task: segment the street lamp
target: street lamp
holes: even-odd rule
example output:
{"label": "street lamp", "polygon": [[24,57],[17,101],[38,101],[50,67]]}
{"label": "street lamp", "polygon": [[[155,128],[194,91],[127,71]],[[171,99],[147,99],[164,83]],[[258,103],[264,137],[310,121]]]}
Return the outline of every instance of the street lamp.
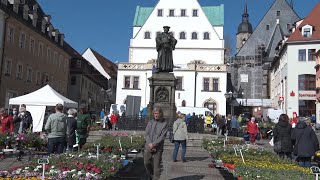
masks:
{"label": "street lamp", "polygon": [[228,92],[224,94],[225,96],[225,97],[229,103],[231,107],[231,116],[235,115],[234,114],[234,103],[233,102],[236,97],[237,99],[238,94],[237,93],[233,93],[231,90],[230,92]]}

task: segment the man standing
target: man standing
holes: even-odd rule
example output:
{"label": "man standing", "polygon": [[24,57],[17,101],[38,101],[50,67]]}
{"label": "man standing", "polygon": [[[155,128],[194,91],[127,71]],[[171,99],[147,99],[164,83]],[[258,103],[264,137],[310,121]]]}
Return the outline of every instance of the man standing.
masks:
{"label": "man standing", "polygon": [[88,138],[89,128],[90,128],[89,125],[91,119],[90,115],[87,111],[87,109],[86,105],[81,105],[80,108],[80,112],[77,117],[77,133],[79,137],[79,141],[78,143],[81,149],[86,142],[87,136]]}
{"label": "man standing", "polygon": [[101,125],[104,126],[104,121],[105,113],[103,108],[100,113],[100,115]]}
{"label": "man standing", "polygon": [[144,164],[146,169],[148,173],[152,178],[153,180],[157,180],[160,179],[161,172],[160,165],[162,157],[164,142],[168,129],[168,125],[166,121],[165,121],[163,117],[163,113],[162,109],[156,107],[153,111],[153,115],[154,119],[149,121],[146,128],[145,133],[145,141],[146,139],[144,154]]}
{"label": "man standing", "polygon": [[57,153],[59,154],[63,153],[64,147],[66,143],[65,141],[66,136],[66,132],[67,128],[66,121],[67,118],[65,114],[61,113],[63,112],[63,105],[61,104],[57,104],[55,108],[55,112],[57,113],[52,114],[49,116],[45,126],[45,130],[48,131],[48,153],[50,154],[54,152],[55,147],[57,147]]}
{"label": "man standing", "polygon": [[172,35],[169,31],[170,27],[169,26],[165,26],[163,27],[164,31],[165,32],[163,32],[157,36],[156,41],[156,49],[158,53],[157,64],[157,71],[160,72],[172,72],[173,70],[173,57],[172,52],[175,48],[175,46],[177,43],[177,41]]}

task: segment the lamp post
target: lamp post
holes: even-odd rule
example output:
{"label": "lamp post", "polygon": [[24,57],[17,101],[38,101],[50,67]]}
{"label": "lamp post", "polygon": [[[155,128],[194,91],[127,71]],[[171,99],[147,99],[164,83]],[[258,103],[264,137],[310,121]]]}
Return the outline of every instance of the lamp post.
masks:
{"label": "lamp post", "polygon": [[234,106],[233,101],[236,97],[237,99],[238,94],[237,93],[233,93],[232,91],[225,93],[225,97],[230,104],[231,108],[231,116],[235,115],[234,114]]}

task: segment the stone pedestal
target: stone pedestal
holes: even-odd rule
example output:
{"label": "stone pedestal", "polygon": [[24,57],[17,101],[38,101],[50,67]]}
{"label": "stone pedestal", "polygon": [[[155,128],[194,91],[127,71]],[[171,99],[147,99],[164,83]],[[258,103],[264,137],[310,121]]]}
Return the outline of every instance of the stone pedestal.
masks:
{"label": "stone pedestal", "polygon": [[148,115],[147,119],[151,120],[153,116],[152,111],[154,107],[159,107],[163,110],[164,114],[164,118],[169,119],[167,120],[172,120],[176,118],[175,94],[177,80],[173,74],[174,73],[160,72],[152,75],[152,77],[148,78],[149,82],[150,90],[150,99],[149,103],[147,107],[148,111]]}

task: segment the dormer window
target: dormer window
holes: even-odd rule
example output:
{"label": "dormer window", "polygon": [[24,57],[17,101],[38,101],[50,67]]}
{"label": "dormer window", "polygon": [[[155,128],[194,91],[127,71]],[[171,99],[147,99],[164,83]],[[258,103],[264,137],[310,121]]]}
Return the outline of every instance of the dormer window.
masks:
{"label": "dormer window", "polygon": [[302,27],[302,33],[303,37],[308,38],[312,36],[312,32],[313,30],[311,25],[304,25],[306,26]]}
{"label": "dormer window", "polygon": [[169,15],[170,17],[174,17],[175,16],[174,9],[170,9],[169,11]]}
{"label": "dormer window", "polygon": [[311,35],[310,28],[305,28],[303,34],[304,37],[310,37]]}

